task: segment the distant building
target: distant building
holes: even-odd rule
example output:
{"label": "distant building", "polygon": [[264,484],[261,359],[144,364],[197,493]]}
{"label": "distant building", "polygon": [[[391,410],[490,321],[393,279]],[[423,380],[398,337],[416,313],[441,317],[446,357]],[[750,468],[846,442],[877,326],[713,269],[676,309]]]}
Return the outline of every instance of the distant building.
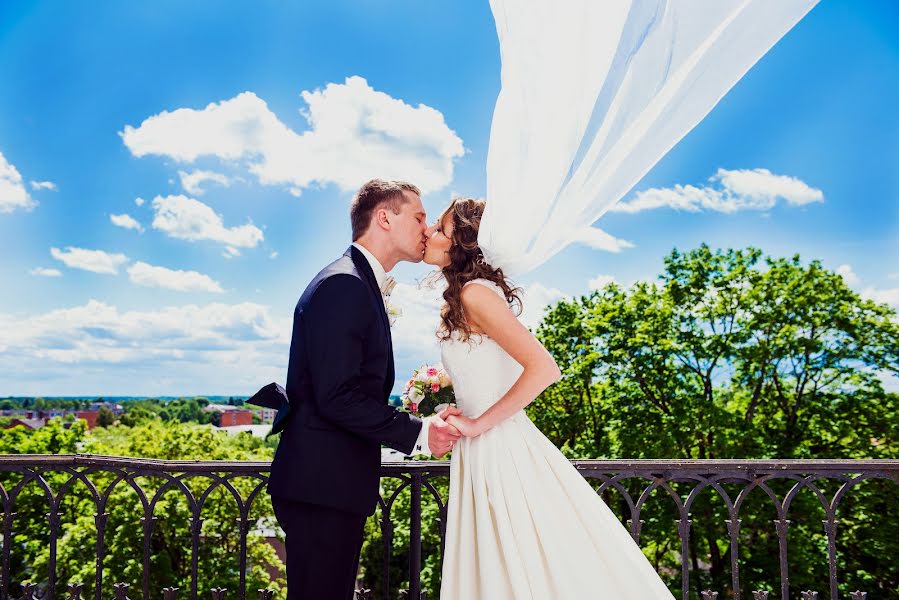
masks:
{"label": "distant building", "polygon": [[218,404],[211,404],[203,408],[204,412],[213,413],[219,413],[220,417],[219,422],[219,427],[227,427],[249,425],[253,424],[253,411],[242,407]]}
{"label": "distant building", "polygon": [[84,410],[75,412],[76,419],[82,419],[86,421],[88,430],[95,428],[97,425],[99,414],[99,410]]}
{"label": "distant building", "polygon": [[20,417],[13,417],[10,422],[3,427],[3,429],[10,429],[17,426],[23,426],[31,430],[37,429],[45,425],[45,421],[42,419],[36,419]]}
{"label": "distant building", "polygon": [[253,412],[260,418],[261,422],[265,424],[269,424],[273,423],[278,411],[274,409],[264,408],[259,408],[257,409],[253,409]]}
{"label": "distant building", "polygon": [[88,429],[96,428],[99,415],[99,410],[73,410],[53,409],[51,410],[19,410],[13,411],[7,410],[3,412],[2,416],[12,417],[14,423],[6,428],[19,424],[34,429],[44,426],[53,418],[63,418],[67,415],[72,415],[77,419],[85,420]]}

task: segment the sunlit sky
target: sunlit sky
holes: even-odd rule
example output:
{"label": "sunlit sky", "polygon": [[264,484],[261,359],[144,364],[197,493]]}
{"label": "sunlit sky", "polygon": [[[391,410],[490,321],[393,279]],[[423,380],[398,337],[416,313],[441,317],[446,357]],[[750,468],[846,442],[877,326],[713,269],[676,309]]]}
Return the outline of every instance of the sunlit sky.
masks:
{"label": "sunlit sky", "polygon": [[[324,2],[4,2],[0,8],[0,395],[242,395],[285,378],[292,310],[308,280],[350,244],[348,205],[356,187],[371,176],[400,177],[422,185],[427,213],[435,217],[453,195],[483,196],[490,121],[499,85],[499,52],[488,1],[334,1]],[[828,0],[818,6],[771,50],[698,126],[624,198],[632,210],[608,213],[598,225],[634,245],[616,254],[572,245],[521,281],[527,292],[525,321],[533,326],[547,303],[614,280],[625,285],[659,275],[663,257],[673,248],[756,246],[773,255],[820,259],[864,295],[899,307],[899,2]],[[428,274],[427,266],[406,264],[393,271],[400,282],[392,301],[404,310],[394,332],[399,380],[423,362],[436,360],[436,303],[414,283]]]}

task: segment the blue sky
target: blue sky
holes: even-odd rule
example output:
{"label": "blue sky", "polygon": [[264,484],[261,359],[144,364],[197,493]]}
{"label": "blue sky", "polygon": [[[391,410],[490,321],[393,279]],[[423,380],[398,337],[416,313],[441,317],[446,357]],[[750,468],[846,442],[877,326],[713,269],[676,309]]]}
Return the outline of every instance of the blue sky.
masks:
{"label": "blue sky", "polygon": [[[488,2],[393,1],[0,3],[0,282],[0,395],[248,394],[271,380],[284,381],[292,306],[309,279],[349,244],[348,203],[363,174],[401,176],[426,184],[425,207],[435,216],[454,194],[483,196],[489,128],[499,84],[499,50]],[[700,124],[641,181],[623,202],[643,200],[650,209],[608,213],[598,225],[635,246],[616,254],[572,245],[525,278],[530,324],[553,299],[588,292],[592,281],[654,278],[671,248],[757,246],[769,253],[820,259],[866,296],[899,306],[899,21],[899,4],[888,1],[825,0],[770,51]],[[403,282],[394,299],[405,311],[396,328],[398,377],[437,355],[433,344],[434,302],[410,285],[428,273],[423,265],[403,265],[393,273]],[[389,121],[374,141],[357,139],[360,114]],[[689,198],[699,203],[687,211],[659,205]]]}

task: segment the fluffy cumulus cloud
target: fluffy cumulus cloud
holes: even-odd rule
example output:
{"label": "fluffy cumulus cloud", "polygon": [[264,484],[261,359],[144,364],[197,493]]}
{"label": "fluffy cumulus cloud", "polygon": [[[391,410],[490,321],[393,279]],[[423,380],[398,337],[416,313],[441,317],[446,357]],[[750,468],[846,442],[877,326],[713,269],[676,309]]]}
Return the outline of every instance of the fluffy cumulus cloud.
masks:
{"label": "fluffy cumulus cloud", "polygon": [[0,213],[10,213],[17,209],[29,210],[35,206],[36,202],[32,199],[25,186],[21,175],[14,165],[8,162],[1,151],[0,154]]}
{"label": "fluffy cumulus cloud", "polygon": [[[436,333],[439,322],[439,313],[442,302],[443,284],[431,285],[427,284],[419,285],[399,282],[391,294],[390,302],[402,310],[402,315],[396,319],[391,333],[398,362],[402,362],[404,358],[417,360],[421,363],[439,361]],[[398,377],[402,378],[403,374],[398,372]]]}
{"label": "fluffy cumulus cloud", "polygon": [[71,268],[79,269],[101,274],[117,274],[119,267],[128,260],[126,255],[118,253],[109,253],[99,250],[92,250],[73,247],[67,247],[64,251],[54,247],[50,249],[52,257]]}
{"label": "fluffy cumulus cloud", "polygon": [[749,210],[763,211],[771,209],[780,201],[793,206],[800,206],[815,202],[823,202],[823,192],[794,177],[774,174],[766,169],[759,168],[748,170],[731,170],[721,169],[709,179],[710,185],[700,187],[679,184],[671,188],[654,188],[639,192],[630,200],[619,202],[610,209],[614,212],[633,213],[666,207],[690,212],[711,211],[726,213]]}
{"label": "fluffy cumulus cloud", "polygon": [[[91,299],[87,304],[59,309],[29,317],[0,313],[0,330],[4,331],[0,356],[0,378],[21,383],[25,393],[108,394],[159,393],[214,394],[250,393],[268,381],[283,381],[288,353],[290,322],[272,319],[267,307],[252,303],[173,306],[151,311],[121,311],[115,306]],[[134,381],[141,382],[141,389],[134,389]],[[35,374],[34,382],[28,378],[28,373]]]}
{"label": "fluffy cumulus cloud", "polygon": [[56,184],[50,181],[31,181],[30,184],[33,190],[40,190],[44,189],[52,191],[57,191],[57,187]]}
{"label": "fluffy cumulus cloud", "polygon": [[59,277],[63,274],[57,269],[41,267],[38,267],[31,270],[30,273],[35,276],[52,277]]}
{"label": "fluffy cumulus cloud", "polygon": [[539,282],[535,282],[530,284],[522,286],[523,290],[522,299],[523,309],[520,319],[523,324],[530,329],[536,330],[542,319],[547,308],[554,305],[559,301],[569,299],[569,296],[557,288],[548,287]]}
{"label": "fluffy cumulus cloud", "polygon": [[230,186],[232,180],[223,174],[204,170],[195,170],[190,172],[182,171],[177,171],[183,188],[189,194],[197,196],[205,193],[205,184],[210,183],[214,183],[226,187]]}
{"label": "fluffy cumulus cloud", "polygon": [[155,213],[152,227],[165,233],[171,237],[191,241],[210,240],[236,248],[253,248],[264,239],[263,232],[252,223],[231,227],[225,227],[222,217],[207,205],[195,199],[180,195],[158,196],[150,203]]}
{"label": "fluffy cumulus cloud", "polygon": [[130,280],[135,284],[147,287],[154,287],[186,292],[203,292],[220,293],[224,291],[219,283],[206,275],[195,271],[174,270],[141,262],[137,262],[127,269]]}
{"label": "fluffy cumulus cloud", "polygon": [[635,246],[631,242],[615,237],[608,233],[596,227],[585,227],[573,235],[572,241],[586,245],[594,249],[617,253],[623,250]]}
{"label": "fluffy cumulus cloud", "polygon": [[212,156],[231,163],[242,163],[262,184],[283,186],[295,196],[311,185],[335,184],[344,190],[353,190],[372,175],[414,181],[425,192],[441,189],[453,179],[453,160],[464,155],[463,142],[447,125],[441,112],[423,104],[413,106],[374,89],[362,77],[348,77],[344,83],[330,83],[322,89],[300,93],[306,106],[301,112],[310,128],[299,134],[280,121],[263,100],[250,91],[230,99],[210,104],[202,109],[181,108],[149,117],[136,127],[126,126],[121,133],[124,143],[136,157],[158,154],[189,165],[201,157]]}
{"label": "fluffy cumulus cloud", "polygon": [[605,274],[600,274],[595,277],[589,280],[588,284],[589,290],[601,290],[611,283],[616,283],[616,279],[614,276]]}
{"label": "fluffy cumulus cloud", "polygon": [[[853,267],[849,264],[843,264],[837,267],[836,272],[841,275],[846,284],[856,289],[861,288],[859,292],[862,297],[873,301],[879,303],[888,305],[895,309],[899,310],[899,288],[880,288],[869,285],[862,286],[862,280],[854,271]],[[893,273],[886,276],[891,279],[893,278]]]}
{"label": "fluffy cumulus cloud", "polygon": [[143,232],[144,230],[140,223],[128,214],[110,214],[110,220],[113,225],[123,228]]}
{"label": "fluffy cumulus cloud", "polygon": [[846,284],[850,286],[854,286],[860,283],[860,279],[854,271],[851,265],[848,264],[844,264],[839,266],[836,270],[837,273],[842,276]]}
{"label": "fluffy cumulus cloud", "polygon": [[886,304],[899,311],[899,288],[879,288],[868,287],[862,290],[861,295],[865,298],[872,300],[878,303]]}

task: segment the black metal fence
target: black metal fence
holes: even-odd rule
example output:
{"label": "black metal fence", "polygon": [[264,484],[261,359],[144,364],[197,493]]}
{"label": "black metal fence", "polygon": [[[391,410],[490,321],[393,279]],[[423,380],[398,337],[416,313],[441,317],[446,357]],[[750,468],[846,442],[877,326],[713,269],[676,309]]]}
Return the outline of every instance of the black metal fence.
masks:
{"label": "black metal fence", "polygon": [[[841,504],[863,481],[880,480],[899,484],[899,461],[805,460],[580,460],[572,463],[622,517],[634,539],[639,543],[645,522],[642,518],[651,499],[665,498],[674,516],[680,543],[681,597],[741,599],[740,561],[742,511],[749,498],[763,497],[771,506],[779,556],[779,580],[772,589],[752,591],[753,600],[768,598],[818,598],[818,591],[804,590],[790,594],[789,534],[794,501],[800,493],[812,495],[820,504],[823,531],[826,537],[829,589],[821,591],[822,597],[839,598],[838,517]],[[160,499],[170,492],[184,495],[190,514],[190,590],[184,590],[192,600],[199,597],[198,576],[203,511],[214,491],[223,491],[234,500],[237,511],[239,588],[226,593],[244,600],[247,594],[247,537],[252,524],[251,510],[270,511],[264,492],[269,466],[267,462],[232,461],[172,461],[84,455],[0,455],[0,501],[3,507],[0,561],[0,600],[19,597],[54,600],[68,584],[68,598],[81,598],[80,582],[57,582],[57,547],[63,523],[62,500],[71,495],[89,496],[95,508],[96,547],[93,589],[94,600],[109,596],[104,590],[115,590],[115,598],[124,598],[128,587],[117,580],[111,585],[103,580],[107,518],[111,494],[122,485],[132,489],[142,508],[142,597],[146,600],[162,591],[167,600],[175,599],[176,589],[151,590],[151,536],[159,515]],[[421,598],[422,540],[422,504],[429,501],[436,504],[441,548],[445,530],[446,500],[441,491],[449,474],[448,461],[411,461],[382,464],[382,481],[392,481],[379,503],[379,519],[383,548],[382,598]],[[730,589],[701,590],[690,584],[698,563],[690,554],[694,507],[701,496],[711,494],[724,509],[729,562]],[[21,591],[11,589],[11,559],[20,547],[15,543],[17,501],[24,490],[37,486],[45,499],[48,550],[47,581],[23,582]],[[389,581],[397,499],[408,497],[409,533],[409,589],[400,591]],[[866,598],[865,591],[849,592],[851,600]],[[225,589],[212,589],[213,598],[224,598]],[[271,591],[258,590],[260,598],[271,599]],[[896,528],[899,536],[899,523],[884,524]]]}

